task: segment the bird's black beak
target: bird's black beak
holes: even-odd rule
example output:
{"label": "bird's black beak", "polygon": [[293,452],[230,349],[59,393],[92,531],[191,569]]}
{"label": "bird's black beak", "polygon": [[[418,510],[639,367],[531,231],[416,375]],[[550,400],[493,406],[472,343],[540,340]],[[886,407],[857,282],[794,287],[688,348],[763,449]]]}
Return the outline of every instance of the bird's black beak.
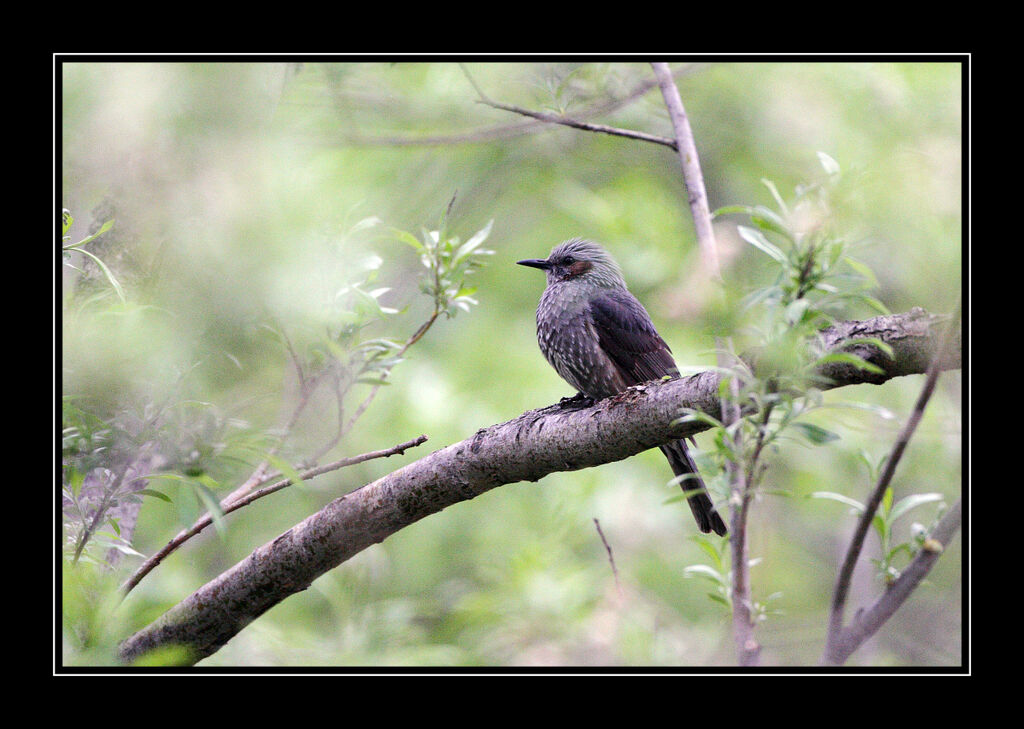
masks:
{"label": "bird's black beak", "polygon": [[518,261],[517,264],[545,270],[551,269],[551,265],[547,259],[527,259]]}

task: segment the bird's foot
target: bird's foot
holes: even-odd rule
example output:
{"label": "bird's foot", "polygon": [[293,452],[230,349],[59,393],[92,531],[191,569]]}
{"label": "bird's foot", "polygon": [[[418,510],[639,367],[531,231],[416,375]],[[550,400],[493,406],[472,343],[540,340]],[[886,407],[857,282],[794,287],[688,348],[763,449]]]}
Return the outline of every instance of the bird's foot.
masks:
{"label": "bird's foot", "polygon": [[578,393],[571,397],[565,397],[560,399],[559,406],[564,408],[581,409],[589,408],[594,405],[595,400],[581,393]]}

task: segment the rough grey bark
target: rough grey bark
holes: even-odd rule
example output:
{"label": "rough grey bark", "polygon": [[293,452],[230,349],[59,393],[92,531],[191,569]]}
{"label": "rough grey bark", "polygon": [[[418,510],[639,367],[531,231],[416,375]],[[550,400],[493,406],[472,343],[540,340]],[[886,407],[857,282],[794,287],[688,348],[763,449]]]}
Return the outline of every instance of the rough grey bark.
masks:
{"label": "rough grey bark", "polygon": [[[622,459],[708,428],[700,423],[674,424],[684,407],[698,409],[716,417],[721,413],[717,373],[705,372],[690,377],[641,385],[587,407],[565,403],[528,412],[510,421],[481,429],[469,439],[442,449],[335,500],[232,567],[121,644],[120,657],[129,662],[152,648],[173,644],[186,646],[193,662],[211,655],[253,620],[285,598],[308,587],[318,577],[374,543],[431,514],[505,484],[538,480],[552,472],[582,469]],[[883,368],[886,375],[874,375],[842,363],[829,365],[820,374],[833,380],[826,388],[865,382],[883,382],[895,376],[926,372],[941,331],[941,319],[916,308],[911,312],[859,322],[846,322],[822,333],[822,340],[832,346],[853,338],[874,336],[894,349],[891,361],[874,346],[860,345],[848,349]],[[959,338],[942,368],[953,369],[960,367]]]}

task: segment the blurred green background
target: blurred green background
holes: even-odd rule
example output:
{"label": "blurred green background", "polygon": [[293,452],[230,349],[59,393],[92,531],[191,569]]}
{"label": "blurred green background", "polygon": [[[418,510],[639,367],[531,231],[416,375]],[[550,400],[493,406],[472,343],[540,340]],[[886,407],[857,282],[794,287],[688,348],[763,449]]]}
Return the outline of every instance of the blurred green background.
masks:
{"label": "blurred green background", "polygon": [[[430,442],[401,456],[360,464],[276,494],[227,517],[222,535],[210,528],[150,574],[119,608],[109,596],[140,560],[127,556],[107,578],[85,568],[65,574],[63,655],[66,665],[111,663],[113,645],[336,496],[488,426],[573,394],[541,357],[534,337],[534,312],[544,278],[515,264],[575,235],[598,240],[611,250],[682,366],[714,365],[706,286],[690,274],[698,258],[678,158],[669,148],[530,121],[479,103],[464,71],[456,63],[72,63],[62,65],[62,203],[75,215],[74,240],[111,216],[116,226],[93,247],[124,286],[128,303],[63,268],[62,391],[106,414],[141,406],[173,392],[260,432],[277,427],[295,400],[295,377],[285,349],[262,325],[269,322],[299,341],[318,327],[326,296],[372,255],[380,258],[381,304],[401,311],[378,326],[378,335],[406,339],[427,316],[431,305],[415,286],[422,267],[413,249],[382,233],[390,227],[413,232],[435,227],[454,194],[448,228],[464,239],[494,220],[486,246],[496,252],[471,279],[479,305],[451,320],[440,320],[395,369],[358,425],[323,461],[429,435]],[[732,666],[730,615],[706,594],[714,587],[683,569],[706,561],[686,505],[675,500],[665,461],[656,451],[596,469],[550,475],[538,483],[508,485],[424,519],[336,568],[247,627],[202,666]],[[880,283],[873,294],[895,313],[917,305],[936,313],[951,312],[961,286],[961,73],[957,63],[863,63],[673,63],[698,146],[712,209],[729,204],[772,204],[765,177],[788,198],[796,186],[821,175],[817,151],[837,159],[848,182],[836,220]],[[776,455],[765,486],[791,496],[764,495],[753,507],[750,549],[755,600],[780,592],[759,631],[765,665],[814,665],[820,657],[832,584],[855,520],[838,503],[802,498],[812,491],[830,490],[863,500],[870,483],[859,452],[876,461],[887,452],[921,387],[921,377],[831,391],[828,402],[875,402],[897,415],[891,420],[860,410],[826,409],[816,419],[842,438],[817,449],[793,442]],[[670,136],[662,99],[647,63],[467,63],[476,83],[496,101],[573,115],[603,108],[593,121]],[[920,589],[880,633],[852,657],[850,666],[949,666],[961,663],[961,558],[959,537]],[[961,490],[960,372],[946,373],[896,476],[895,495],[940,491],[951,504]],[[192,492],[163,484],[174,503],[146,500],[133,547],[150,555],[200,512]],[[728,290],[741,296],[773,275],[767,258],[739,240],[731,220],[716,222]],[[321,391],[282,454],[297,461],[328,439],[336,421],[331,396]],[[866,604],[882,588],[864,559],[850,606]],[[215,463],[224,495],[252,471],[250,463]],[[904,540],[913,520],[930,523],[936,508],[928,504],[898,524]],[[593,521],[597,518],[615,555],[618,587]],[[87,646],[78,639],[82,620],[97,626]],[[373,215],[381,222],[353,235],[352,225]],[[353,391],[349,412],[369,388]]]}

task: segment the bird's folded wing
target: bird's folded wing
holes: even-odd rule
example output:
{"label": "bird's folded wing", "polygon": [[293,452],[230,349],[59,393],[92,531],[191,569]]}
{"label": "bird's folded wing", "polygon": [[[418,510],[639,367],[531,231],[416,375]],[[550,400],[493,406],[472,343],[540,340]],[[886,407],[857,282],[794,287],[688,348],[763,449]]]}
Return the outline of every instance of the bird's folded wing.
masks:
{"label": "bird's folded wing", "polygon": [[592,319],[601,347],[619,371],[623,379],[630,385],[660,378],[670,374],[675,376],[678,372],[668,346],[657,332],[648,314],[641,304],[628,291],[606,291],[591,300],[590,305]]}

